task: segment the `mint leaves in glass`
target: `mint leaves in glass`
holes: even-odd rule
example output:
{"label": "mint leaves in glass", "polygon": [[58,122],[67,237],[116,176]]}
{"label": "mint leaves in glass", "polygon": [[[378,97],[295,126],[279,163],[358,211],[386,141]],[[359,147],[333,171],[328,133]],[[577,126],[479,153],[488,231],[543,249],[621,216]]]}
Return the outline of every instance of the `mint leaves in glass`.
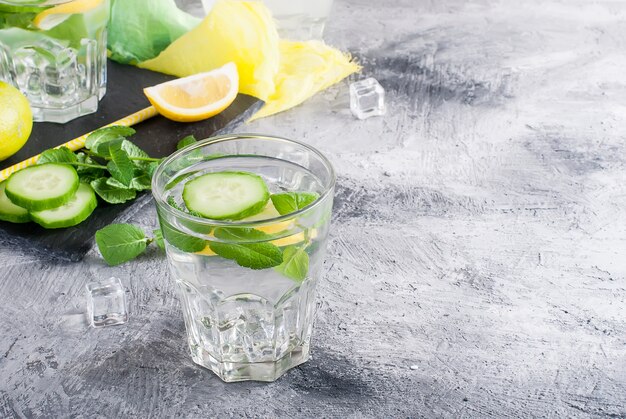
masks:
{"label": "mint leaves in glass", "polygon": [[281,138],[255,135],[219,137],[198,143],[191,142],[161,164],[155,173],[152,184],[161,228],[159,234],[165,247],[172,277],[178,284],[192,358],[196,363],[210,369],[225,381],[273,381],[289,369],[308,360],[315,305],[315,290],[321,274],[330,220],[335,178],[333,170],[327,159],[316,150],[304,144]]}
{"label": "mint leaves in glass", "polygon": [[95,112],[106,90],[106,60],[107,48],[106,27],[109,16],[109,0],[95,0],[90,2],[71,0],[34,0],[30,1],[0,0],[0,79],[14,85],[22,91],[30,102],[35,121],[66,122],[79,116]]}

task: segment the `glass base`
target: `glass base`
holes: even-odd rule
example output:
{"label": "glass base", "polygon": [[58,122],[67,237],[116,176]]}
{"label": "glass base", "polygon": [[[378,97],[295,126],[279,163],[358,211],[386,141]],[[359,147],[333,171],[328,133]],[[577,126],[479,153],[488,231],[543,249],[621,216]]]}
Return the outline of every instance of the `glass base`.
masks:
{"label": "glass base", "polygon": [[276,380],[289,370],[305,362],[309,359],[310,351],[309,343],[297,347],[277,361],[271,362],[246,363],[226,362],[221,362],[217,360],[207,352],[197,345],[193,345],[197,349],[191,348],[192,358],[195,363],[212,371],[221,379],[226,382],[253,381],[272,382]]}
{"label": "glass base", "polygon": [[296,16],[277,16],[278,27],[278,31],[281,37],[282,38],[294,41],[322,40],[325,27],[326,19],[322,18],[311,18],[304,16],[294,15]]}
{"label": "glass base", "polygon": [[100,89],[99,96],[93,96],[80,103],[64,108],[42,108],[34,106],[31,106],[33,114],[33,120],[36,122],[42,122],[65,123],[70,121],[76,118],[96,112],[98,109],[99,98],[104,96],[105,89]]}

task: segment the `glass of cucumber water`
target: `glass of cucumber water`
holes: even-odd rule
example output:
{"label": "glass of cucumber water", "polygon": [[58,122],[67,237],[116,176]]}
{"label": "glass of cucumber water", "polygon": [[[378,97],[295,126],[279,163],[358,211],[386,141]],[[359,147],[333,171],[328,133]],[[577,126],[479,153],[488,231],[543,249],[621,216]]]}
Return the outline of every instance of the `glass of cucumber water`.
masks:
{"label": "glass of cucumber water", "polygon": [[43,121],[63,123],[80,116],[95,112],[106,90],[106,63],[107,49],[106,28],[109,17],[109,0],[0,0],[0,79],[13,85],[21,90],[29,100],[35,121]]}
{"label": "glass of cucumber water", "polygon": [[190,145],[167,158],[155,172],[152,186],[171,273],[178,285],[192,358],[196,363],[209,369],[226,382],[250,380],[274,381],[288,370],[307,361],[315,311],[315,291],[321,275],[331,215],[335,181],[335,174],[329,161],[318,151],[304,143],[276,137],[243,134],[217,137]]}

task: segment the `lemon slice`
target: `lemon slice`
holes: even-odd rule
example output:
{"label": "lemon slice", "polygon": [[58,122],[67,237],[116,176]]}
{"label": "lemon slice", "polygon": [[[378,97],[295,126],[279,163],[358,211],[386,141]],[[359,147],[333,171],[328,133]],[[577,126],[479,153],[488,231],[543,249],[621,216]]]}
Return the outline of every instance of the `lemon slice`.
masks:
{"label": "lemon slice", "polygon": [[105,0],[77,0],[62,4],[61,4],[43,11],[36,16],[33,20],[33,25],[37,28],[43,30],[50,30],[66,20],[73,15],[86,12],[99,6]]}
{"label": "lemon slice", "polygon": [[[292,228],[294,224],[294,220],[288,220],[264,226],[257,227],[257,229],[265,233],[270,234],[275,234]],[[245,221],[257,221],[279,217],[280,215],[270,200],[263,211],[253,216],[246,218]]]}
{"label": "lemon slice", "polygon": [[239,86],[239,78],[236,65],[231,62],[218,69],[174,80],[144,89],[144,93],[159,113],[169,119],[180,122],[190,122],[203,120],[213,116],[225,110],[236,98]]}
{"label": "lemon slice", "polygon": [[[293,228],[295,221],[293,220],[287,220],[272,224],[255,228],[268,234],[276,234]],[[243,221],[256,221],[273,218],[281,215],[278,212],[271,201],[269,201],[264,210],[260,213],[250,217],[248,217]],[[279,247],[282,247],[300,243],[306,239],[303,231],[295,234],[277,239],[269,242]],[[204,249],[195,253],[199,255],[210,256],[216,256],[215,254],[208,245]],[[317,229],[311,229],[310,234],[310,239],[315,239],[317,236]]]}
{"label": "lemon slice", "polygon": [[[269,242],[279,247],[284,247],[301,243],[305,240],[305,236],[304,232],[300,232],[295,234],[271,241]],[[200,255],[207,256],[214,256],[217,254],[210,248],[208,244],[204,249],[200,251],[194,254]],[[310,229],[310,239],[315,239],[318,235],[317,229]]]}

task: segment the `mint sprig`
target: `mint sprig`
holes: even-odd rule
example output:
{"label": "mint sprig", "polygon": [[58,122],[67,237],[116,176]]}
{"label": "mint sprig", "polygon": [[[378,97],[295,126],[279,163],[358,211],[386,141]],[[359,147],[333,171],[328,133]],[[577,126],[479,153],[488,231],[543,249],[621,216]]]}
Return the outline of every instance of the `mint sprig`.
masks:
{"label": "mint sprig", "polygon": [[38,164],[42,164],[54,162],[68,164],[75,167],[82,183],[90,184],[100,198],[109,204],[120,204],[136,198],[138,192],[150,190],[152,177],[161,159],[152,158],[142,149],[126,138],[134,134],[135,130],[129,127],[119,126],[111,126],[94,131],[87,137],[84,150],[75,153],[66,147],[61,147],[44,151],[38,159]]}

